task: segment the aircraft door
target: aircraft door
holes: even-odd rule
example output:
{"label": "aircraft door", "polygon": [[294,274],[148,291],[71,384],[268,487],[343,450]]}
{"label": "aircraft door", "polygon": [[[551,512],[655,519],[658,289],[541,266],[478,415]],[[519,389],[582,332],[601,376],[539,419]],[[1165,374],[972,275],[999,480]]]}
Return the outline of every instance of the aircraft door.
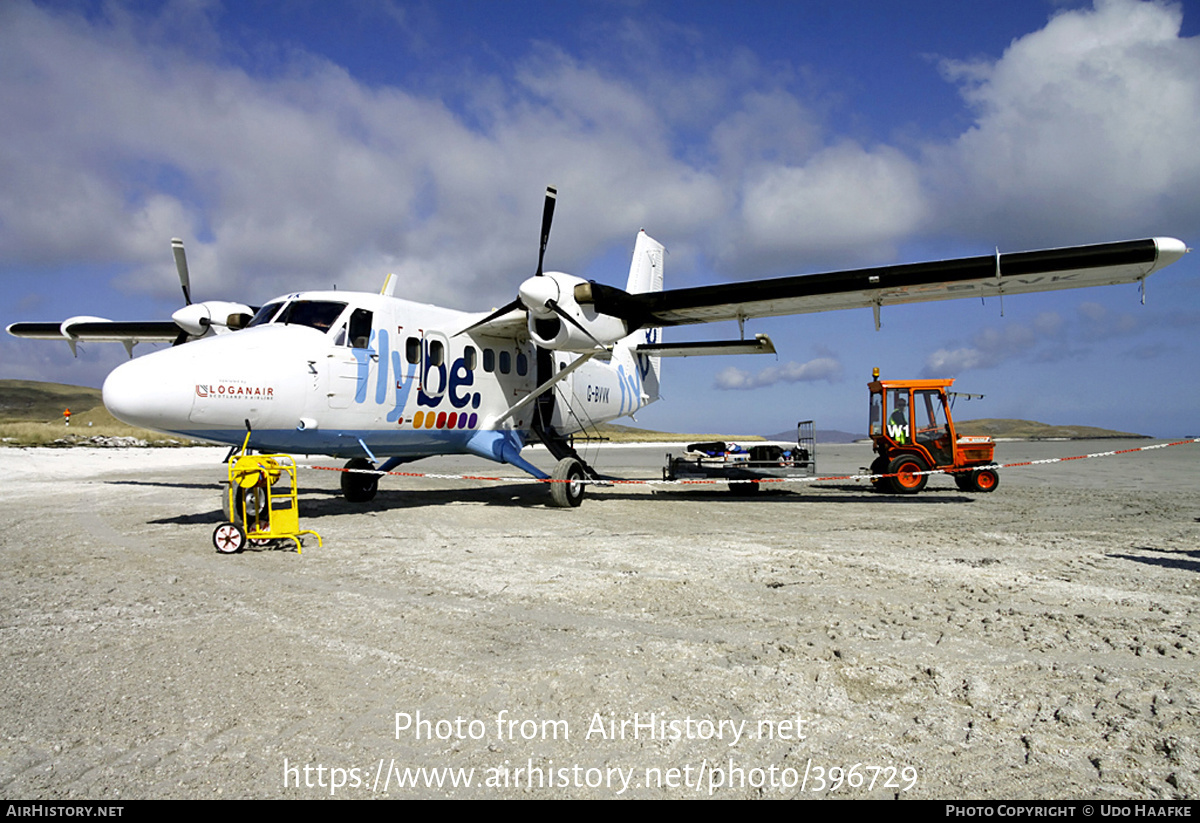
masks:
{"label": "aircraft door", "polygon": [[423,334],[422,345],[422,355],[419,373],[419,388],[422,398],[423,405],[435,405],[446,392],[449,385],[449,345],[446,336],[440,332],[428,331]]}
{"label": "aircraft door", "polygon": [[914,421],[917,426],[916,436],[917,442],[926,447],[934,458],[936,465],[947,465],[953,463],[953,450],[944,406],[945,398],[939,390],[919,390],[914,392]]}
{"label": "aircraft door", "polygon": [[333,344],[328,355],[328,398],[330,409],[346,409],[366,403],[369,387],[373,385],[379,369],[379,353],[372,334],[372,312],[362,308],[354,310],[333,335]]}

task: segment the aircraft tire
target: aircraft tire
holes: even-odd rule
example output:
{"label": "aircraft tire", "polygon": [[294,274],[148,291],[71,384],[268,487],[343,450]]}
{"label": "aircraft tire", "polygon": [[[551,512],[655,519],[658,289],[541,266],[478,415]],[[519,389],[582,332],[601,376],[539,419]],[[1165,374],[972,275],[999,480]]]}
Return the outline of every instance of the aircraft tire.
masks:
{"label": "aircraft tire", "polygon": [[[379,476],[375,475],[369,475],[346,471],[341,474],[341,489],[344,499],[353,503],[363,503],[371,501],[377,493]],[[348,461],[344,468],[351,470],[370,470],[376,468],[368,459],[357,457]]]}
{"label": "aircraft tire", "polygon": [[888,473],[894,476],[887,479],[894,494],[915,494],[919,492],[927,485],[928,475],[916,473],[927,471],[928,467],[921,458],[908,455],[902,455],[893,459],[888,467]]}
{"label": "aircraft tire", "polygon": [[999,477],[997,472],[993,469],[982,469],[971,474],[971,490],[980,493],[989,493],[995,490],[999,484]]}
{"label": "aircraft tire", "polygon": [[230,554],[239,552],[244,548],[246,541],[245,533],[239,525],[232,523],[224,523],[217,526],[213,534],[213,544],[216,550],[220,553]]}
{"label": "aircraft tire", "polygon": [[581,504],[586,487],[584,483],[585,475],[582,467],[578,461],[573,458],[567,457],[559,461],[552,474],[550,487],[552,506],[565,508],[577,507]]}

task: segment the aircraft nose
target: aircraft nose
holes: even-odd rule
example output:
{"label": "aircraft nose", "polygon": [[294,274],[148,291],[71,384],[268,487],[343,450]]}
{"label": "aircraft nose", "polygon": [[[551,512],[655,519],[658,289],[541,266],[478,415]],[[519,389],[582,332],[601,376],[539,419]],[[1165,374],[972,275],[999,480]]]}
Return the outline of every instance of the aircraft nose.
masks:
{"label": "aircraft nose", "polygon": [[115,417],[130,425],[163,431],[177,430],[186,423],[191,404],[191,397],[186,385],[180,384],[177,373],[156,360],[155,355],[147,355],[120,365],[110,373],[103,385],[102,392],[104,405]]}

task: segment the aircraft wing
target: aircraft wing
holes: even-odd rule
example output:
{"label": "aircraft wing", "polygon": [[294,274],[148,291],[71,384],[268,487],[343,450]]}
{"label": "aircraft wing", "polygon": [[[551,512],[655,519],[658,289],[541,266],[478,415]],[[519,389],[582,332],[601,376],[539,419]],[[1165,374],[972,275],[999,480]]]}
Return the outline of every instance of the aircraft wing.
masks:
{"label": "aircraft wing", "polygon": [[581,303],[592,302],[596,310],[628,319],[643,326],[665,326],[941,300],[964,297],[1015,294],[1142,281],[1150,274],[1180,259],[1189,250],[1182,242],[1171,237],[1120,242],[843,271],[634,294],[595,283],[589,284],[591,293],[579,295]]}
{"label": "aircraft wing", "polygon": [[88,341],[115,342],[174,342],[184,330],[173,321],[140,321],[128,322],[108,321],[97,318],[91,319],[61,322],[20,322],[9,325],[7,329],[13,336],[32,339],[55,340],[69,339]]}

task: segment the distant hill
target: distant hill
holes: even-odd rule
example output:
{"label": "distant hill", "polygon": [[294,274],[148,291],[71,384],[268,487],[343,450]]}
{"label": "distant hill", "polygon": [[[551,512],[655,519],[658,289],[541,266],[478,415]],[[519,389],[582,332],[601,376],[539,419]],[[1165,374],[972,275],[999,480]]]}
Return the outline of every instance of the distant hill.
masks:
{"label": "distant hill", "polygon": [[[1142,439],[1150,436],[1087,426],[1055,426],[1033,421],[1014,419],[981,419],[977,420],[955,420],[958,435],[985,436],[1001,439],[1038,440],[1043,439]],[[818,443],[847,443],[868,439],[866,434],[856,434],[835,430],[817,430],[816,437]],[[767,436],[768,440],[795,440],[794,429]]]}
{"label": "distant hill", "polygon": [[[94,438],[126,438],[132,441],[144,441],[149,445],[180,445],[181,441],[168,436],[132,427],[117,420],[103,406],[101,391],[93,388],[45,382],[18,380],[0,380],[0,444],[7,446],[51,445],[55,446],[94,445]],[[70,427],[64,424],[63,411],[69,408],[72,413]]]}
{"label": "distant hill", "polygon": [[54,383],[20,380],[0,380],[0,421],[40,421],[53,420],[61,422],[63,410],[70,408],[73,414],[82,414],[103,405],[100,389]]}
{"label": "distant hill", "polygon": [[1139,438],[1150,439],[1147,435],[1119,431],[1087,426],[1057,426],[1031,421],[1016,419],[981,419],[977,420],[956,421],[956,429],[960,435],[986,435],[995,438],[1004,438],[1034,440],[1041,439],[1097,439],[1118,438],[1122,439]]}

